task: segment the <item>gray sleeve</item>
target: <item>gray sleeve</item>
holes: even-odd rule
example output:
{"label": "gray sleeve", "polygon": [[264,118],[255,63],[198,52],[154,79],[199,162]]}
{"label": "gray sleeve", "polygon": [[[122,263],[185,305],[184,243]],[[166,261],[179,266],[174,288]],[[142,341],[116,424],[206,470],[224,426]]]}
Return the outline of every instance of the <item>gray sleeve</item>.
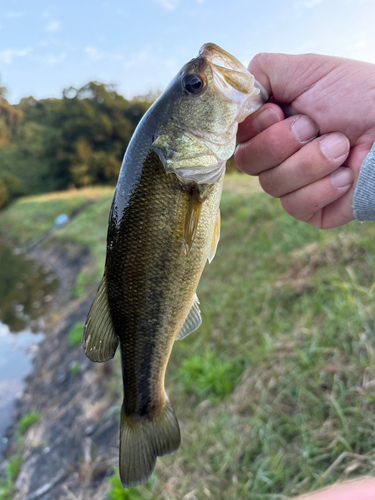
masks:
{"label": "gray sleeve", "polygon": [[365,159],[361,167],[360,173],[354,195],[353,204],[353,210],[355,218],[360,221],[375,221],[375,142],[370,152]]}

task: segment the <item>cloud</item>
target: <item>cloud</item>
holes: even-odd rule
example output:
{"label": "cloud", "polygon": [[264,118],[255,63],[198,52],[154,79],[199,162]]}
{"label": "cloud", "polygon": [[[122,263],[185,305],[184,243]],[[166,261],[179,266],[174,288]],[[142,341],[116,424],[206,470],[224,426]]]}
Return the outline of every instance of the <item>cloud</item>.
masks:
{"label": "cloud", "polygon": [[61,27],[60,23],[56,21],[53,21],[47,25],[45,29],[49,32],[55,32],[60,30],[61,28]]}
{"label": "cloud", "polygon": [[47,64],[52,65],[57,64],[63,61],[67,57],[67,53],[65,52],[59,52],[61,53],[57,55],[50,53],[44,56],[36,55],[32,58],[36,61],[43,64]]}
{"label": "cloud", "polygon": [[178,0],[154,0],[155,3],[163,7],[165,10],[170,11],[174,10],[177,6],[178,4]]}
{"label": "cloud", "polygon": [[124,68],[126,69],[130,69],[130,68],[142,66],[145,63],[149,64],[148,63],[154,60],[155,60],[152,53],[147,50],[142,50],[144,51],[139,51],[132,54],[127,60],[124,64]]}
{"label": "cloud", "polygon": [[9,12],[5,14],[5,17],[9,19],[15,19],[21,17],[26,13],[23,12]]}
{"label": "cloud", "polygon": [[99,60],[103,58],[104,54],[95,47],[91,46],[86,46],[84,50],[88,55],[90,59],[95,60]]}
{"label": "cloud", "polygon": [[108,59],[115,60],[120,60],[124,59],[124,55],[122,53],[118,52],[106,52],[99,49],[93,46],[89,45],[87,46],[86,46],[84,50],[91,60],[96,61],[97,61],[104,58],[108,60]]}
{"label": "cloud", "polygon": [[14,59],[18,57],[24,57],[28,55],[28,54],[32,52],[32,48],[28,48],[26,49],[5,49],[0,51],[0,63],[5,64],[11,64]]}

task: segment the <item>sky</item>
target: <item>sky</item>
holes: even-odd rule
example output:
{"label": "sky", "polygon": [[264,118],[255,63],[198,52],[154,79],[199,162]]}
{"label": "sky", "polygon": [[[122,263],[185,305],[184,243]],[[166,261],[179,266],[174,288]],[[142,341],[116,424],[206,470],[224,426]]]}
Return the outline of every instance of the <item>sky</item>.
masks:
{"label": "sky", "polygon": [[257,52],[280,52],[296,54],[311,52],[344,57],[375,63],[375,0],[115,0],[0,0],[0,84],[8,88],[8,100],[15,104],[23,97],[32,95],[37,99],[49,97],[61,97],[63,89],[71,86],[78,88],[93,80],[116,85],[119,92],[128,98],[162,90],[186,62],[197,55],[199,48],[206,42],[214,42],[233,54],[246,65]]}

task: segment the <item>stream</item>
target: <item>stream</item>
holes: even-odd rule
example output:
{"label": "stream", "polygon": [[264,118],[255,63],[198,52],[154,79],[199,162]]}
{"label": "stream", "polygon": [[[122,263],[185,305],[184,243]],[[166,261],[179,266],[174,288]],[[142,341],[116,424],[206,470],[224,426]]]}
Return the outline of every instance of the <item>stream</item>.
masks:
{"label": "stream", "polygon": [[15,402],[23,390],[25,377],[29,374],[32,368],[32,355],[38,348],[38,343],[44,338],[43,329],[44,324],[43,317],[47,312],[53,300],[53,295],[58,286],[58,279],[47,269],[17,249],[11,249],[0,240],[0,455],[6,446],[7,441],[4,435],[7,428],[11,423],[13,410]]}

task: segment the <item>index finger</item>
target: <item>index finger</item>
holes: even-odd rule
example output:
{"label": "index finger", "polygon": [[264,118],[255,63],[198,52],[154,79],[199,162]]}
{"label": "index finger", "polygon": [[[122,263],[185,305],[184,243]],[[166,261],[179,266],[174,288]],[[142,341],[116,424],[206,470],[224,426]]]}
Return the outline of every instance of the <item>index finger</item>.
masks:
{"label": "index finger", "polygon": [[242,143],[251,139],[261,132],[284,119],[283,111],[275,104],[271,103],[267,103],[258,110],[247,117],[243,122],[239,124],[237,135],[237,142]]}

